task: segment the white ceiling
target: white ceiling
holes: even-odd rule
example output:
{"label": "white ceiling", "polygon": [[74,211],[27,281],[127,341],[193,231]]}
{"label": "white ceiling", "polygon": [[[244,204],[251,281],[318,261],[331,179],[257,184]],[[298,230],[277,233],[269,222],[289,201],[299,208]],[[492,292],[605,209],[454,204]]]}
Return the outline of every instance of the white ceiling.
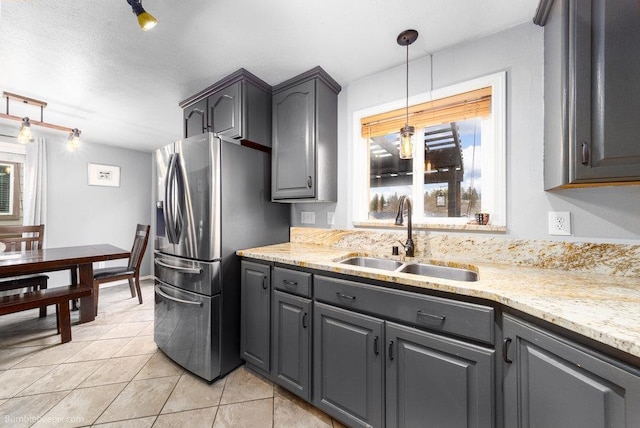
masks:
{"label": "white ceiling", "polygon": [[[143,0],[143,6],[160,21],[152,31],[141,32],[126,0],[0,0],[0,90],[46,101],[44,121],[81,129],[84,144],[98,143],[150,151],[180,138],[182,134],[182,115],[179,102],[243,66],[273,86],[319,64],[342,85],[404,63],[406,51],[395,42],[402,29],[414,28],[421,34],[409,51],[412,60],[449,46],[532,20],[539,0],[161,0]],[[10,113],[39,119],[39,109],[10,102]],[[5,112],[5,98],[0,111]]]}

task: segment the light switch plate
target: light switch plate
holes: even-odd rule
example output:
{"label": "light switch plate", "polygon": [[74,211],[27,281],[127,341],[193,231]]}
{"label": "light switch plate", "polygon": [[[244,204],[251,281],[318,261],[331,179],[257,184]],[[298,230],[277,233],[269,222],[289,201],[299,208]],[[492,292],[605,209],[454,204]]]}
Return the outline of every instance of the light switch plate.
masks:
{"label": "light switch plate", "polygon": [[315,212],[311,212],[301,211],[301,223],[304,224],[315,224]]}
{"label": "light switch plate", "polygon": [[334,225],[335,219],[335,212],[327,212],[327,225],[332,226],[330,225]]}

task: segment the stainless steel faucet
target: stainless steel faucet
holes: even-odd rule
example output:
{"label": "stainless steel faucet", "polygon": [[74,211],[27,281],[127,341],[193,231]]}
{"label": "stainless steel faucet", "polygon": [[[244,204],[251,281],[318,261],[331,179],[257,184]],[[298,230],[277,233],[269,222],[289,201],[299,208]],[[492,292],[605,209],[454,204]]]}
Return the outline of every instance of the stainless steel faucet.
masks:
{"label": "stainless steel faucet", "polygon": [[401,196],[399,200],[399,205],[397,214],[395,222],[395,225],[403,225],[403,215],[405,202],[407,206],[407,217],[408,221],[407,230],[407,239],[406,243],[402,244],[408,257],[414,257],[414,253],[415,249],[413,240],[412,239],[412,207],[411,200],[405,196]]}

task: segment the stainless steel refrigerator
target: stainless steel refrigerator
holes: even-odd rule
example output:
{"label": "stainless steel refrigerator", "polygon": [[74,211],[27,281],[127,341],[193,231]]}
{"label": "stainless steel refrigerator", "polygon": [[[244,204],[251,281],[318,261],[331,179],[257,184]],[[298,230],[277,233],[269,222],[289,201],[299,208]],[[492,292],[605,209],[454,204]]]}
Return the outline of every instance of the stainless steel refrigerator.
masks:
{"label": "stainless steel refrigerator", "polygon": [[155,284],[154,335],[156,344],[166,355],[186,369],[209,381],[225,375],[240,364],[239,346],[240,290],[240,262],[234,251],[239,249],[289,241],[289,206],[270,202],[270,158],[269,153],[240,145],[237,141],[224,141],[210,133],[182,140],[158,150],[156,154],[157,186],[154,266]]}

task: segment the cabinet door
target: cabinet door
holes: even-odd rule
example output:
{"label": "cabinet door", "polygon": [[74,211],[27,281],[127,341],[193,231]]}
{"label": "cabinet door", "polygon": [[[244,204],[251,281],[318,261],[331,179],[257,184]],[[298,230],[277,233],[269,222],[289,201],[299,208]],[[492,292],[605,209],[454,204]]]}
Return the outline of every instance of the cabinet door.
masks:
{"label": "cabinet door", "polygon": [[186,138],[207,132],[207,100],[204,99],[188,107],[183,110],[184,124],[184,137]]}
{"label": "cabinet door", "polygon": [[273,374],[279,384],[304,399],[310,402],[310,360],[311,300],[274,290],[273,295],[273,337]]}
{"label": "cabinet door", "polygon": [[[640,26],[638,20],[640,5],[636,0],[572,0],[569,9],[569,30],[570,38],[569,67],[574,73],[570,78],[569,110],[571,123],[569,131],[574,137],[570,144],[570,155],[575,165],[575,177],[576,181],[603,181],[640,180],[640,138],[637,125],[640,112],[640,56],[636,55],[640,41]],[[583,143],[587,152],[583,157]]]}
{"label": "cabinet door", "polygon": [[270,334],[270,270],[269,266],[242,260],[241,268],[241,356],[246,361],[268,372],[270,368],[270,346],[269,342]]}
{"label": "cabinet door", "polygon": [[505,314],[503,328],[505,345],[504,393],[505,427],[568,427],[597,428],[640,427],[640,383],[639,370],[630,368],[626,370],[622,365],[581,347],[575,346],[559,337]]}
{"label": "cabinet door", "polygon": [[316,181],[315,162],[315,80],[311,80],[273,95],[273,168],[272,197],[276,199],[299,198],[310,198],[315,196]]}
{"label": "cabinet door", "polygon": [[237,82],[215,93],[208,97],[208,116],[211,132],[217,133],[218,135],[230,138],[241,138],[242,108],[242,82]]}
{"label": "cabinet door", "polygon": [[384,342],[382,320],[316,302],[314,309],[314,371],[313,384],[314,394],[313,405],[354,427],[379,427],[383,425],[383,387],[384,353],[382,349]]}
{"label": "cabinet door", "polygon": [[494,417],[494,350],[481,347],[393,323],[387,322],[386,327],[387,354],[386,373],[387,427],[422,427],[427,426],[452,428],[459,427],[486,427],[495,426]]}

